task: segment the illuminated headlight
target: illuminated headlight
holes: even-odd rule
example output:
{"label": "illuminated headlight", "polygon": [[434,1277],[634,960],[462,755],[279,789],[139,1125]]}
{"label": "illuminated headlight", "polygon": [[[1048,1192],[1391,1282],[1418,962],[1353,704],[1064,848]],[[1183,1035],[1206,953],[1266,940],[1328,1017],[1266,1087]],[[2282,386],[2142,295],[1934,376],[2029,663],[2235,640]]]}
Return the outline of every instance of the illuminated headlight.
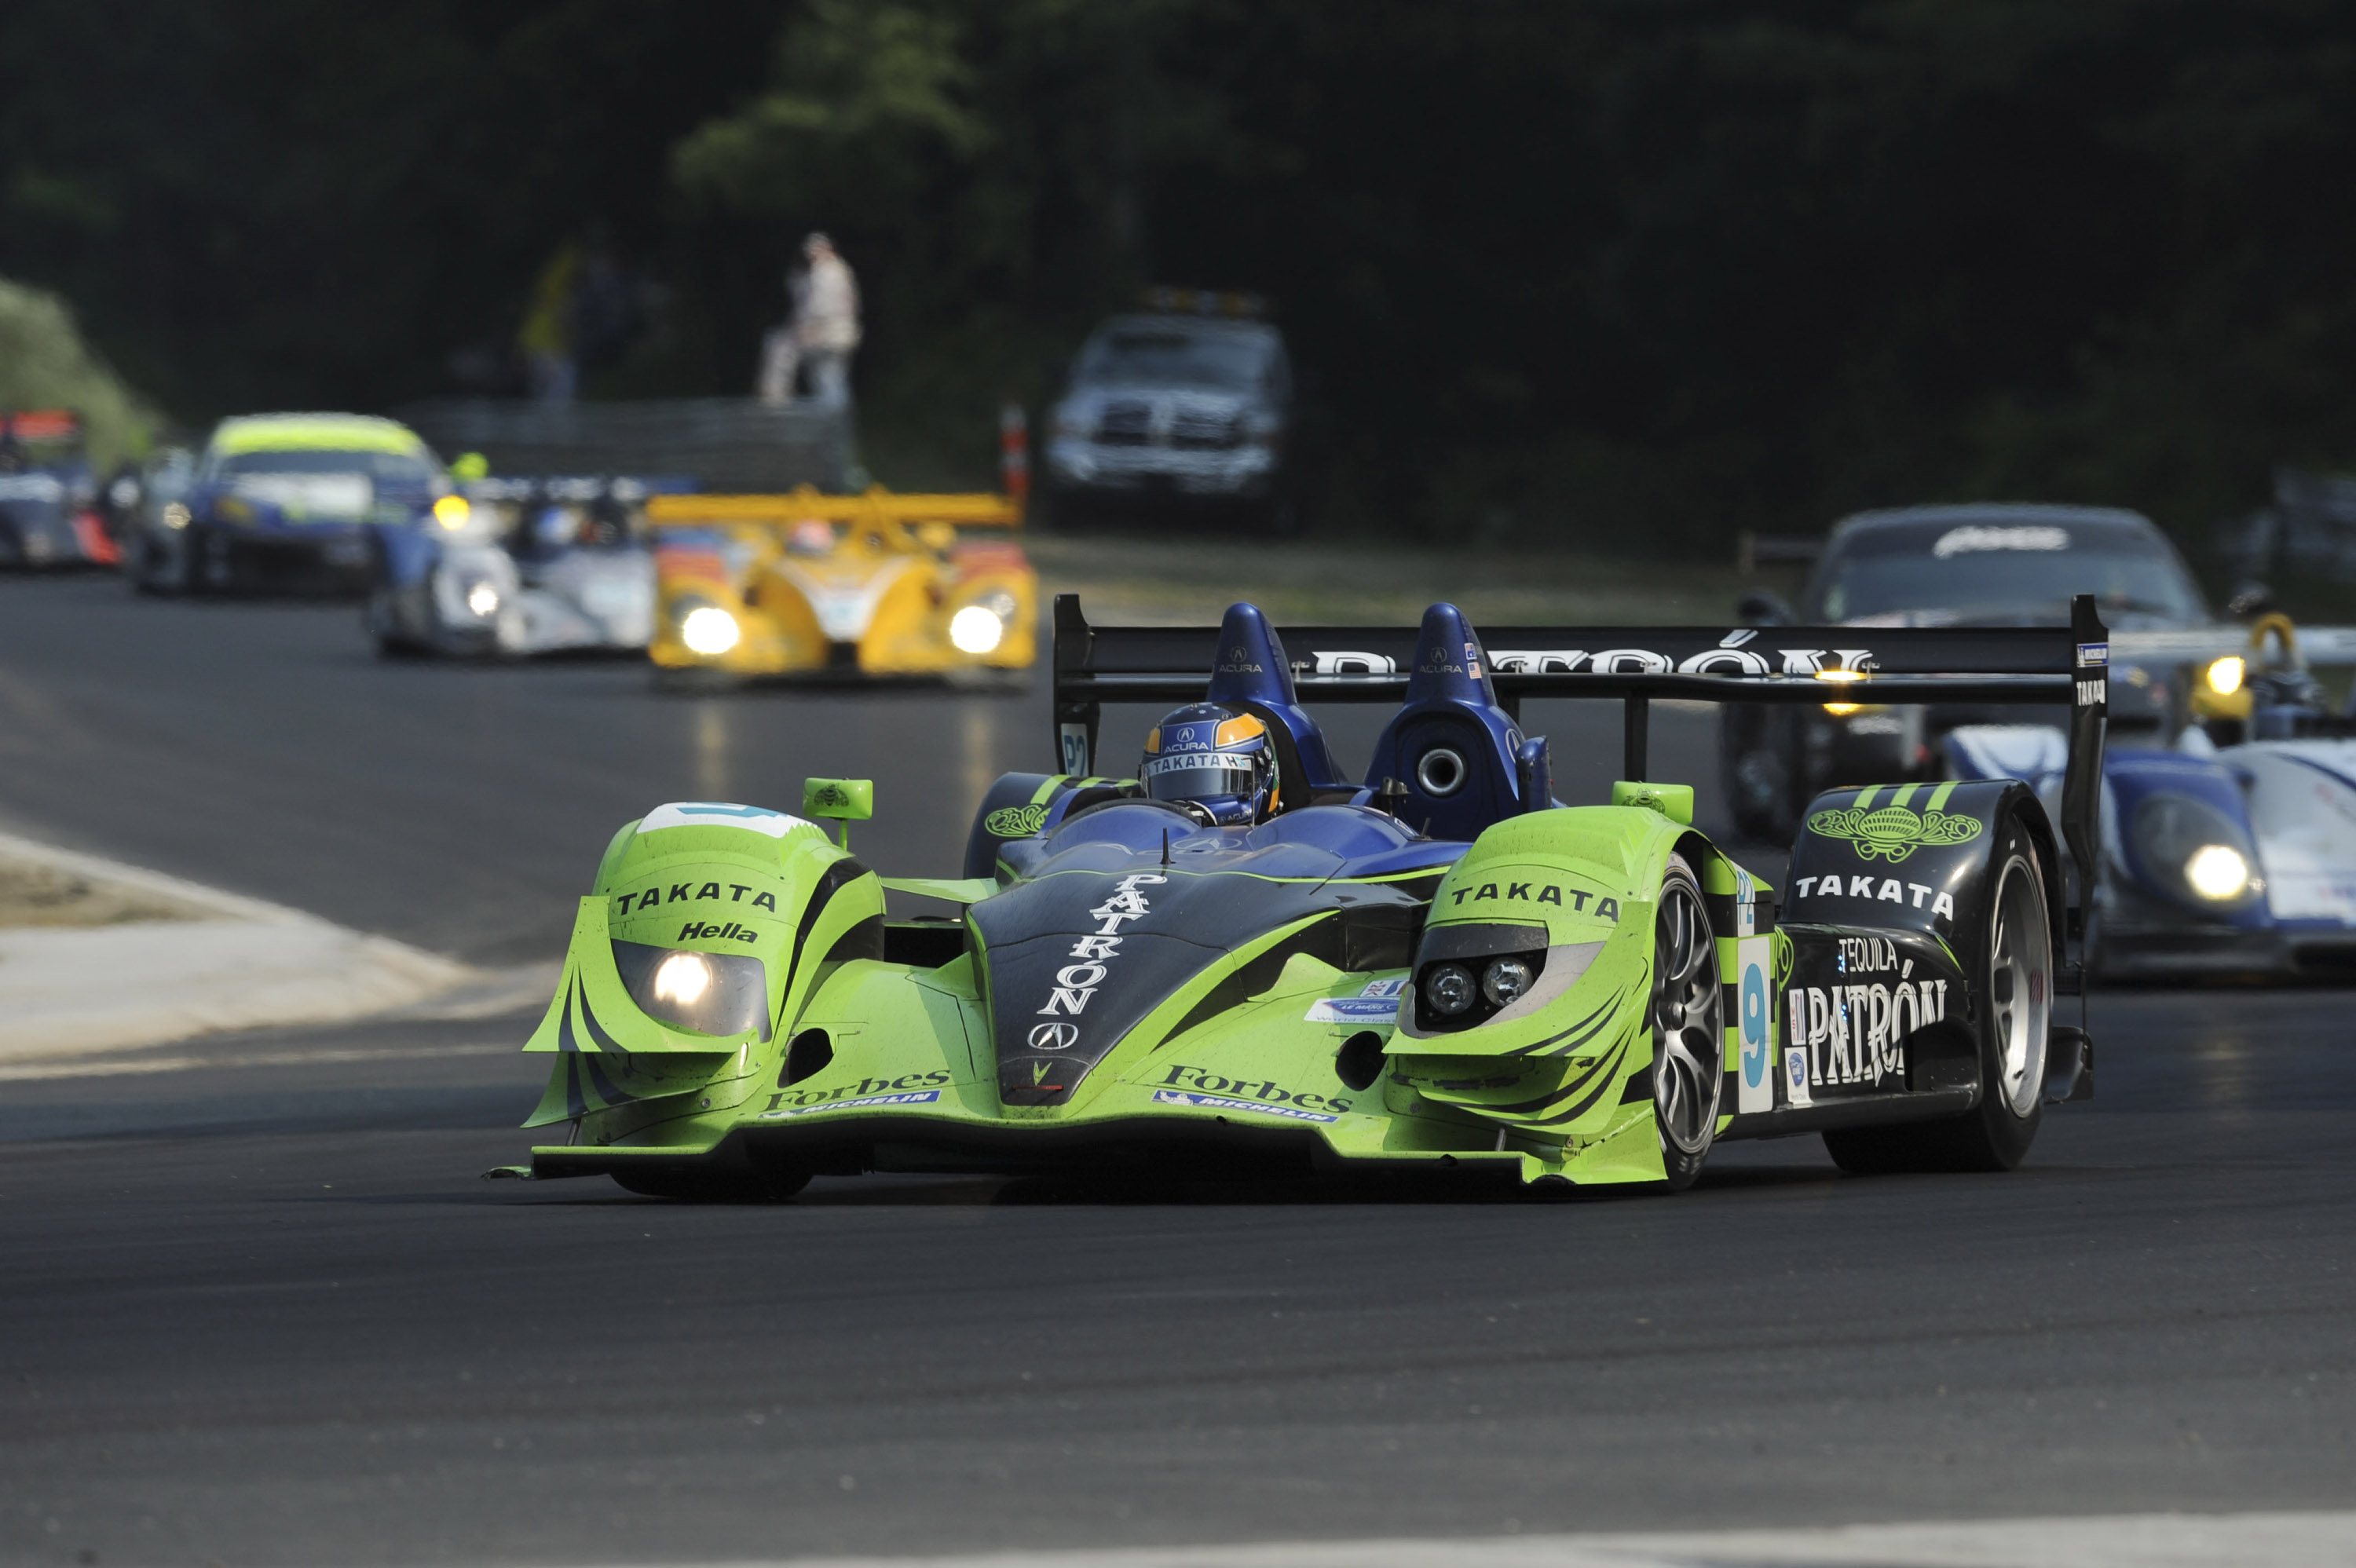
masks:
{"label": "illuminated headlight", "polygon": [[1506,956],[1491,961],[1483,977],[1482,992],[1494,1006],[1504,1008],[1527,992],[1535,976],[1530,965],[1518,956]]}
{"label": "illuminated headlight", "polygon": [[1423,987],[1424,998],[1433,1013],[1442,1017],[1453,1018],[1462,1015],[1472,1006],[1475,997],[1474,980],[1468,970],[1459,965],[1444,964],[1431,970],[1426,976]]}
{"label": "illuminated headlight", "polygon": [[2194,908],[2235,907],[2248,903],[2263,891],[2252,846],[2241,826],[2216,805],[2187,795],[2164,793],[2150,795],[2135,805],[2129,832],[2145,876]]}
{"label": "illuminated headlight", "polygon": [[500,603],[500,594],[491,583],[479,581],[468,590],[465,601],[467,610],[477,618],[487,619],[497,612]]}
{"label": "illuminated headlight", "polygon": [[2238,899],[2248,888],[2251,879],[2248,862],[2240,852],[2228,845],[2206,844],[2195,851],[2184,864],[2184,877],[2192,891],[2206,900],[2222,902]]}
{"label": "illuminated headlight", "polygon": [[160,519],[166,528],[176,530],[187,528],[191,520],[190,509],[184,504],[177,501],[166,504],[161,510]]}
{"label": "illuminated headlight", "polygon": [[958,611],[949,622],[948,634],[952,644],[962,652],[971,655],[986,655],[999,646],[1004,636],[1004,622],[991,610],[980,605],[969,605]]}
{"label": "illuminated headlight", "polygon": [[436,522],[446,530],[455,532],[466,528],[471,517],[471,507],[465,497],[455,495],[441,496],[434,502],[432,510]]}
{"label": "illuminated headlight", "polygon": [[2211,691],[2219,696],[2230,696],[2241,689],[2246,675],[2246,664],[2243,656],[2228,655],[2212,661],[2204,673],[2204,681]]}
{"label": "illuminated headlight", "polygon": [[611,944],[617,972],[633,1001],[649,1017],[669,1027],[702,1035],[729,1037],[758,1030],[762,1039],[768,1039],[766,978],[762,962],[748,955],[664,948],[614,939]]}
{"label": "illuminated headlight", "polygon": [[714,656],[724,654],[736,645],[741,635],[737,621],[726,611],[712,604],[691,610],[680,624],[680,640],[693,653],[706,656]]}
{"label": "illuminated headlight", "polygon": [[712,987],[715,976],[710,957],[701,953],[680,951],[669,954],[656,965],[649,987],[655,999],[682,1008],[692,1008]]}

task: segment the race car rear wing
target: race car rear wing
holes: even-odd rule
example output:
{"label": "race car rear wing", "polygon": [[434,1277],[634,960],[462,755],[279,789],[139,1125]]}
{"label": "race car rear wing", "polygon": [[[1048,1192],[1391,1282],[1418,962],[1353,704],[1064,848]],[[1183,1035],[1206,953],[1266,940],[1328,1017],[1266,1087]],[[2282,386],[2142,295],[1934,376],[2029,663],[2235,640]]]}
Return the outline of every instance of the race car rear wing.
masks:
{"label": "race car rear wing", "polygon": [[856,495],[829,495],[806,485],[781,494],[663,496],[648,499],[648,520],[657,527],[692,527],[728,522],[789,526],[805,520],[916,524],[937,522],[961,526],[1017,528],[1023,521],[1022,508],[1012,497],[996,494],[895,494],[876,486]]}
{"label": "race car rear wing", "polygon": [[[2092,595],[2077,595],[2065,627],[1502,627],[1482,633],[1490,676],[1500,703],[1513,712],[1524,697],[1617,699],[1623,704],[1623,779],[1641,782],[1648,773],[1649,700],[1655,698],[1728,702],[1817,703],[1869,691],[1874,703],[2001,704],[2070,708],[2061,832],[2078,866],[2096,866],[2107,702],[2108,634]],[[1177,704],[1201,700],[1218,654],[1218,627],[1099,627],[1087,621],[1076,593],[1055,601],[1053,699],[1059,757],[1065,773],[1091,773],[1103,703]],[[1401,627],[1302,627],[1277,633],[1301,702],[1400,702],[1415,663],[1419,631]]]}

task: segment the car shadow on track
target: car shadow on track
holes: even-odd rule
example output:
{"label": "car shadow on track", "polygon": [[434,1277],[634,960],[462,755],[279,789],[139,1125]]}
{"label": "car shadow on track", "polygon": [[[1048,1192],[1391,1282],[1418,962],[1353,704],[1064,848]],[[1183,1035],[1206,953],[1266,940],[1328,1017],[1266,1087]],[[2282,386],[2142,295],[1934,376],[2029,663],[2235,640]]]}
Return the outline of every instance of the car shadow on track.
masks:
{"label": "car shadow on track", "polygon": [[[1509,1179],[1448,1178],[1237,1179],[1077,1173],[1011,1177],[875,1176],[820,1179],[787,1203],[804,1208],[986,1206],[1000,1207],[1184,1207],[1415,1205],[1495,1206],[1511,1203],[1618,1201],[1659,1195],[1645,1187],[1528,1189]],[[1825,1186],[1856,1179],[1828,1167],[1776,1166],[1732,1168],[1705,1173],[1695,1189],[1695,1196]],[[680,1200],[637,1196],[585,1181],[588,1189],[545,1195],[531,1187],[471,1198],[465,1201],[500,1201],[514,1196],[567,1207],[711,1206]]]}

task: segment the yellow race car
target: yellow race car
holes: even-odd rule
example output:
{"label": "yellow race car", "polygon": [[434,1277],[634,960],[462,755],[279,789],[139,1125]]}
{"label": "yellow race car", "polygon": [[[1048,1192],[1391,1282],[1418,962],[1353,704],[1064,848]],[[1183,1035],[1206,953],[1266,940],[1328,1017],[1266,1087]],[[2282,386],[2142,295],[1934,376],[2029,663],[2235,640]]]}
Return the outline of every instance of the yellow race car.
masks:
{"label": "yellow race car", "polygon": [[825,675],[969,678],[1029,670],[1036,656],[1036,575],[1012,534],[1022,521],[1016,502],[997,495],[894,495],[877,486],[858,496],[828,496],[806,486],[777,496],[661,496],[648,498],[646,516],[656,534],[658,616],[649,653],[659,669],[748,677]]}

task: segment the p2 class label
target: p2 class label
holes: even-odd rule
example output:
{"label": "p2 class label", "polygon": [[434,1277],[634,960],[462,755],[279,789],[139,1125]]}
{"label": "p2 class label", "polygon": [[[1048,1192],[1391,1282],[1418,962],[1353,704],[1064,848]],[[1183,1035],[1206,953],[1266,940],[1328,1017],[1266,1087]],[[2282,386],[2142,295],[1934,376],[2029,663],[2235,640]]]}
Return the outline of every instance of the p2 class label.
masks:
{"label": "p2 class label", "polygon": [[1772,965],[1772,937],[1755,936],[1738,940],[1736,1005],[1739,1044],[1736,1109],[1739,1114],[1772,1111],[1775,1104],[1774,1049],[1775,1011],[1770,980]]}

